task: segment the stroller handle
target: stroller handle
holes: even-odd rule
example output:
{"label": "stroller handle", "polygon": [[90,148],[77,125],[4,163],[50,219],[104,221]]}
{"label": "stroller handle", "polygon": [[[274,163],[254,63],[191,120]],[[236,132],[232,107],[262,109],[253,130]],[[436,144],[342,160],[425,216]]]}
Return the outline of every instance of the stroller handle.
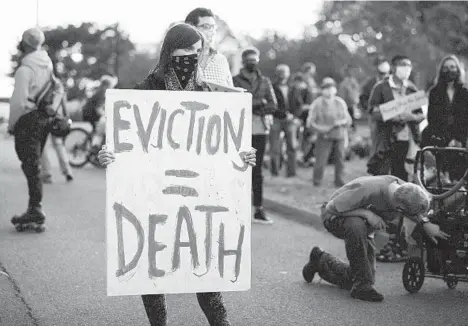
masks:
{"label": "stroller handle", "polygon": [[[414,167],[414,174],[416,177],[416,183],[428,192],[434,200],[442,200],[447,198],[451,196],[455,193],[460,190],[466,180],[468,180],[468,166],[462,178],[449,190],[441,194],[433,194],[428,191],[426,184],[421,180],[424,180],[424,152],[430,152],[437,155],[438,154],[459,153],[463,154],[468,155],[468,150],[464,148],[454,147],[447,147],[427,146],[417,152]],[[437,167],[437,173],[439,170]]]}

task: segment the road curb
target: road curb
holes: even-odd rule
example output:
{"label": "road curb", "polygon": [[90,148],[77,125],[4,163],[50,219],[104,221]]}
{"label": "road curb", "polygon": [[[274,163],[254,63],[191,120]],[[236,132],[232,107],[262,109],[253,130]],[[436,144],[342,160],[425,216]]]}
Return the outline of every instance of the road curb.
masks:
{"label": "road curb", "polygon": [[286,219],[294,221],[305,225],[310,226],[320,231],[325,231],[323,224],[319,215],[315,213],[305,210],[301,209],[266,198],[264,198],[263,203],[265,208],[279,214]]}

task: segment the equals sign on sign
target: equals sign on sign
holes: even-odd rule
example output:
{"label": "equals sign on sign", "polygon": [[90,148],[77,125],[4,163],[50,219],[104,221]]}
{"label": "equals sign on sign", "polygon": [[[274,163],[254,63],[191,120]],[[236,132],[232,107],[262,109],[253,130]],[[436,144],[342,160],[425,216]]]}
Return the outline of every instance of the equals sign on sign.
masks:
{"label": "equals sign on sign", "polygon": [[[180,195],[184,197],[197,197],[199,196],[198,192],[194,188],[184,185],[172,185],[162,190],[162,193],[166,195]],[[199,175],[197,172],[189,170],[166,170],[165,173],[166,176],[170,176],[178,178],[193,179],[199,177]]]}

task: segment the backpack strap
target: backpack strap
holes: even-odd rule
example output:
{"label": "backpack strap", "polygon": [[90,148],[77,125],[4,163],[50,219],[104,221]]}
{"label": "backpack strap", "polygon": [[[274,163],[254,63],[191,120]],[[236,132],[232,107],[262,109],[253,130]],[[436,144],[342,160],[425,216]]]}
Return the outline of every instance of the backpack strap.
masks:
{"label": "backpack strap", "polygon": [[29,101],[37,105],[40,102],[47,92],[52,85],[53,77],[53,70],[51,70],[49,80],[45,82],[45,83],[38,92],[37,92],[35,97],[33,98],[29,97],[28,100]]}

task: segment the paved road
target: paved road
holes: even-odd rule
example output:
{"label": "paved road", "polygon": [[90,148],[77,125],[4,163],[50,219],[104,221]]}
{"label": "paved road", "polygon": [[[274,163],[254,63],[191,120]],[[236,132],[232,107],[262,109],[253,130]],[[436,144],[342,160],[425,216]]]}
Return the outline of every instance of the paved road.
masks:
{"label": "paved road", "polygon": [[[26,203],[26,185],[14,154],[12,140],[0,140],[0,263],[12,279],[0,272],[0,325],[97,325],[148,325],[139,297],[106,297],[105,285],[104,172],[90,167],[76,171],[76,182],[67,185],[56,168],[55,184],[45,186],[45,208],[48,215],[47,232],[42,234],[17,234],[9,221],[12,215],[22,211]],[[344,258],[343,244],[331,236],[273,214],[276,223],[272,226],[253,226],[252,238],[253,258],[253,286],[250,292],[226,293],[225,297],[233,325],[285,325],[468,325],[468,287],[461,283],[456,290],[448,290],[445,284],[436,280],[428,280],[418,295],[407,295],[401,283],[402,264],[384,264],[378,266],[378,287],[386,296],[386,302],[379,304],[364,303],[352,300],[346,292],[318,281],[308,286],[302,281],[301,270],[310,247],[317,244]],[[169,312],[169,325],[207,325],[198,306],[194,295],[171,295],[168,300]]]}

